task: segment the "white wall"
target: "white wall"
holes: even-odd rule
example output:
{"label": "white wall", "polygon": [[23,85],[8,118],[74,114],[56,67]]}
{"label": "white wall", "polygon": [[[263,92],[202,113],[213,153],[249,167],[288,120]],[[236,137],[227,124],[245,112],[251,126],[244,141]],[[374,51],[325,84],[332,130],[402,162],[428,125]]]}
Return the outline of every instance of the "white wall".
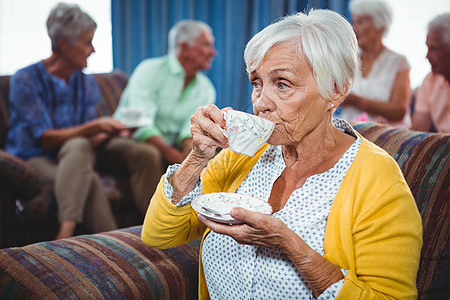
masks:
{"label": "white wall", "polygon": [[[0,74],[12,74],[19,69],[43,59],[49,57],[51,53],[51,47],[50,40],[47,34],[46,25],[46,20],[51,9],[59,2],[65,2],[60,0],[0,0]],[[111,20],[110,0],[81,0],[71,1],[66,2],[76,3],[96,21],[97,25],[97,30],[93,42],[96,52],[91,55],[88,61],[88,67],[85,71],[89,73],[100,72],[108,72],[112,70],[112,53]]]}
{"label": "white wall", "polygon": [[[60,0],[0,0],[0,74],[11,74],[20,68],[48,57],[51,52],[50,41],[46,33],[45,23],[50,9]],[[392,6],[394,10],[394,19],[389,34],[386,39],[386,45],[393,50],[406,55],[411,65],[411,86],[416,88],[431,69],[426,58],[427,49],[425,45],[427,23],[437,14],[450,11],[450,0],[387,0]],[[110,6],[110,0],[79,0],[66,2],[76,2],[96,20],[98,27],[93,43],[97,51],[89,58],[87,72],[108,72],[112,70],[112,48]]]}

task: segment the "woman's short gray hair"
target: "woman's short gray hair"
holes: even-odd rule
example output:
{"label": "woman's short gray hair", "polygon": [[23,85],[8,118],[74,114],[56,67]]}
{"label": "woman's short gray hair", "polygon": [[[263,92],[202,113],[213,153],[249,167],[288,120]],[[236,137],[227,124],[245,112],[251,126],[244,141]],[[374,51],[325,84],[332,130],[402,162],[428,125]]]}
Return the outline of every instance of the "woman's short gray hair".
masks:
{"label": "woman's short gray hair", "polygon": [[442,34],[443,39],[443,43],[447,46],[450,46],[450,13],[445,13],[438,15],[431,20],[428,25],[428,31],[438,32]]}
{"label": "woman's short gray hair", "polygon": [[383,35],[386,36],[389,30],[393,17],[393,12],[391,7],[386,1],[382,0],[350,0],[349,5],[349,9],[351,14],[356,15],[366,15],[370,16],[373,20],[375,27],[380,28],[378,29],[384,28],[384,32]]}
{"label": "woman's short gray hair", "polygon": [[51,42],[53,51],[58,51],[58,40],[61,38],[66,38],[72,45],[81,34],[90,29],[96,30],[97,26],[96,22],[86,13],[82,11],[78,5],[75,4],[59,3],[51,10],[47,20],[47,29]]}
{"label": "woman's short gray hair", "polygon": [[258,68],[268,51],[275,45],[285,43],[293,45],[299,54],[299,59],[305,58],[314,76],[320,93],[323,98],[329,100],[335,99],[337,94],[346,96],[352,88],[357,68],[357,43],[355,35],[350,24],[339,14],[330,10],[320,10],[311,10],[308,14],[300,13],[283,18],[279,21],[270,25],[255,35],[247,44],[244,54],[244,58],[247,68],[247,72],[251,73]]}
{"label": "woman's short gray hair", "polygon": [[178,22],[170,29],[169,34],[169,43],[168,47],[170,53],[174,53],[178,55],[180,50],[179,45],[182,43],[186,43],[192,46],[202,33],[207,33],[212,34],[212,30],[210,26],[205,23],[201,21],[195,20],[183,20]]}

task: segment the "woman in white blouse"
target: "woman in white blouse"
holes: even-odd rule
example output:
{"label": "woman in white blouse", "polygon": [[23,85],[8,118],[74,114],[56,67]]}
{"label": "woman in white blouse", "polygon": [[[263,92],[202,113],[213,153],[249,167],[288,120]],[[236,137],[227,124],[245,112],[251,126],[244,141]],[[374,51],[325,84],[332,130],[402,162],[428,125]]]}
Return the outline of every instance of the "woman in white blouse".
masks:
{"label": "woman in white blouse", "polygon": [[[199,299],[348,299],[371,298],[412,299],[417,296],[416,277],[422,240],[421,219],[410,191],[395,161],[385,152],[356,133],[348,123],[342,120],[332,120],[333,111],[344,99],[351,88],[357,68],[357,49],[356,38],[349,23],[337,13],[327,10],[314,10],[306,14],[291,15],[269,26],[254,36],[248,44],[244,54],[250,81],[253,86],[252,100],[254,113],[275,123],[275,129],[267,143],[252,158],[228,150],[227,139],[222,132],[225,122],[222,112],[214,105],[201,106],[192,117],[193,150],[181,165],[170,166],[161,181],[150,203],[141,233],[144,243],[157,248],[171,248],[203,235],[199,272]],[[212,221],[194,211],[190,204],[196,196],[216,192],[238,193],[259,198],[273,206],[273,213],[268,215],[236,207],[231,210],[231,217],[243,223],[232,226]],[[217,147],[225,148],[216,156]]]}
{"label": "woman in white blouse", "polygon": [[409,73],[410,67],[405,56],[399,54],[387,48],[383,43],[383,38],[387,33],[392,20],[392,11],[388,3],[382,0],[351,0],[349,4],[353,28],[357,38],[359,49],[358,57],[359,67],[353,88],[351,92],[336,113],[335,116],[350,121],[360,120],[365,121],[376,121],[382,123],[387,123],[399,127],[410,128],[411,122],[409,107],[411,94]]}

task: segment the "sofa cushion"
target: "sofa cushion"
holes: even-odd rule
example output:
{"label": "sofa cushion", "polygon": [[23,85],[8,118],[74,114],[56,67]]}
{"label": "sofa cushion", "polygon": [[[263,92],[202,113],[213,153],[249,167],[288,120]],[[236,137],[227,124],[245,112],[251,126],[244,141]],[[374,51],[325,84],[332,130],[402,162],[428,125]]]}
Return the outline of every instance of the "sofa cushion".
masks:
{"label": "sofa cushion", "polygon": [[101,92],[102,98],[100,103],[97,108],[97,111],[100,116],[110,115],[114,112],[117,107],[122,93],[127,84],[128,80],[127,76],[123,72],[119,70],[115,70],[110,73],[105,73],[93,74],[99,86]]}
{"label": "sofa cushion", "polygon": [[198,279],[198,260],[200,240],[195,240],[185,245],[166,250],[157,250],[143,244],[140,238],[141,226],[92,235],[84,235],[68,239],[30,245],[25,247],[4,249],[0,250],[0,299],[26,299],[30,298],[39,299],[135,299],[197,299]]}
{"label": "sofa cushion", "polygon": [[375,123],[355,123],[354,128],[364,136],[387,151],[398,163],[410,188],[422,217],[423,227],[423,244],[417,282],[419,293],[419,299],[446,299],[450,293],[450,245],[449,241],[450,229],[450,135],[419,132],[401,129]]}
{"label": "sofa cushion", "polygon": [[10,75],[5,75],[0,77],[0,149],[4,149],[8,130],[9,110],[9,91]]}
{"label": "sofa cushion", "polygon": [[0,186],[8,189],[16,199],[28,200],[40,192],[41,186],[39,181],[35,173],[24,161],[0,149]]}

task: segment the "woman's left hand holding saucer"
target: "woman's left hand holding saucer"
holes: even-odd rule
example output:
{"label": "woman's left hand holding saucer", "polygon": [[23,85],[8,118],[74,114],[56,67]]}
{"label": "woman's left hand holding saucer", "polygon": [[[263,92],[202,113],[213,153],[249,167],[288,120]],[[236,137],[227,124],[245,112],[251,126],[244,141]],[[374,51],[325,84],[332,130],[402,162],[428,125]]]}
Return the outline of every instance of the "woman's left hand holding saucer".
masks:
{"label": "woman's left hand holding saucer", "polygon": [[281,220],[265,214],[248,210],[240,207],[234,207],[230,213],[234,219],[244,222],[241,224],[230,225],[212,221],[201,215],[198,215],[198,219],[213,231],[216,233],[227,235],[231,237],[240,244],[254,245],[263,246],[268,248],[277,249],[283,248],[283,243],[286,236],[285,231],[289,230],[285,224]]}

